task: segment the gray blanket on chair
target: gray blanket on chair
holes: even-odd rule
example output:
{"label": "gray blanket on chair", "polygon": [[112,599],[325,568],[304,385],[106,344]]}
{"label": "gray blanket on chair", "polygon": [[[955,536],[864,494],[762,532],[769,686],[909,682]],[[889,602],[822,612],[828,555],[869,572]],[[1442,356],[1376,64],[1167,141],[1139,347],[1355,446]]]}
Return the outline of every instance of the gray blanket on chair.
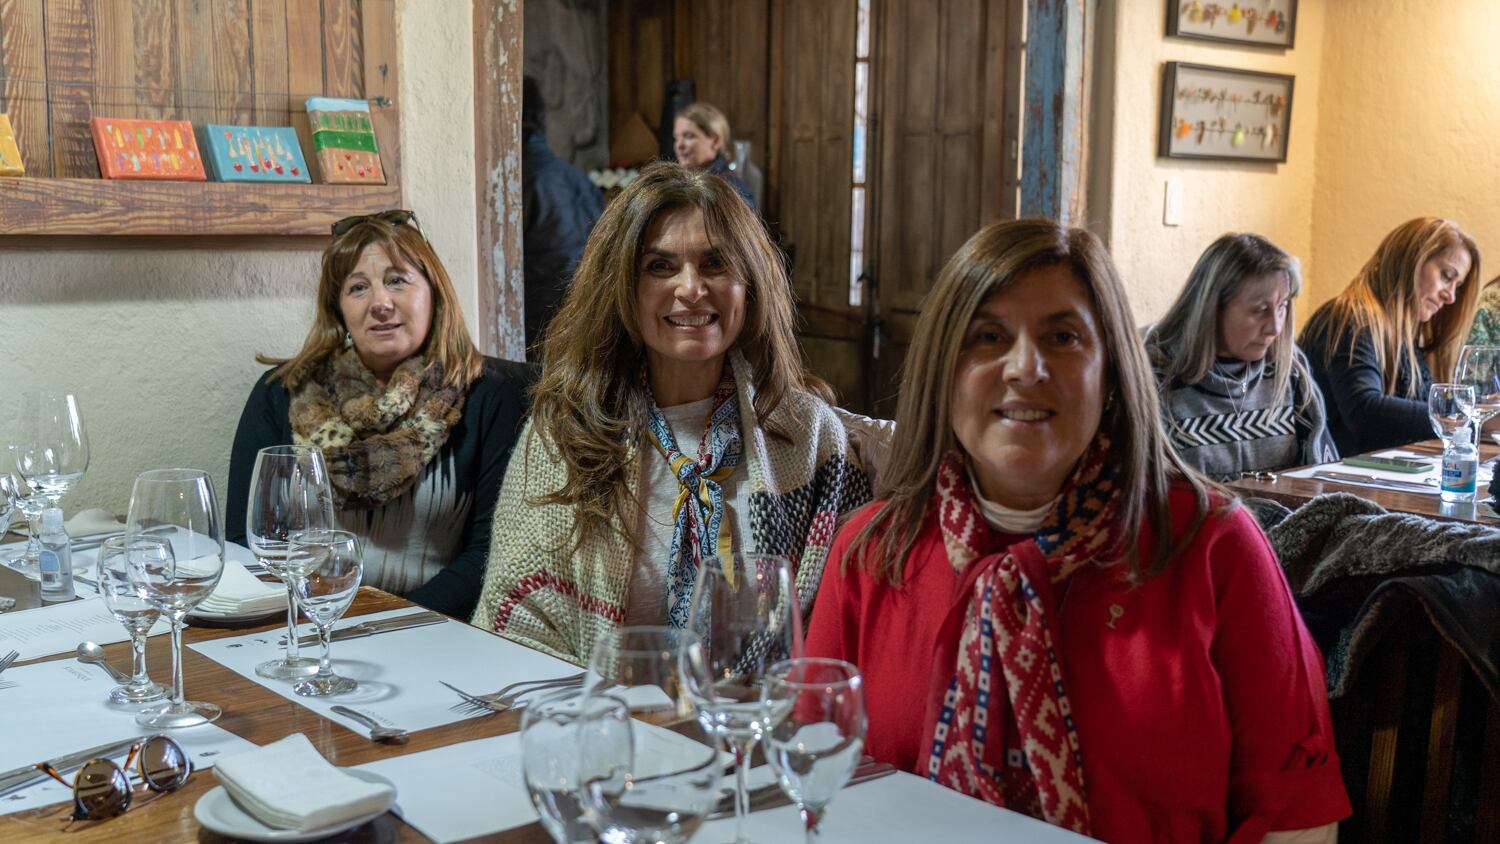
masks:
{"label": "gray blanket on chair", "polygon": [[1494,621],[1500,603],[1500,529],[1474,523],[1442,521],[1409,514],[1390,513],[1374,503],[1344,492],[1319,496],[1277,522],[1262,502],[1252,508],[1263,523],[1272,522],[1267,532],[1283,566],[1306,623],[1326,656],[1330,697],[1338,698],[1347,690],[1368,646],[1378,641],[1380,633],[1406,613],[1420,608],[1439,633],[1463,654],[1494,699],[1500,700],[1500,628]]}

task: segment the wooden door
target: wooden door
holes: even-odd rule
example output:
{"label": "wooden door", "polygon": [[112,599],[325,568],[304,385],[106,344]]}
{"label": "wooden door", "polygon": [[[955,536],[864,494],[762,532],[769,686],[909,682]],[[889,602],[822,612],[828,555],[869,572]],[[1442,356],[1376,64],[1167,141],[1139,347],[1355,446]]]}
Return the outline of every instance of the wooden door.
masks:
{"label": "wooden door", "polygon": [[1021,0],[936,0],[921,4],[884,0],[877,6],[873,65],[874,113],[866,272],[873,280],[869,372],[871,401],[875,415],[893,417],[900,368],[922,300],[946,260],[983,224],[1016,215],[1019,87]]}

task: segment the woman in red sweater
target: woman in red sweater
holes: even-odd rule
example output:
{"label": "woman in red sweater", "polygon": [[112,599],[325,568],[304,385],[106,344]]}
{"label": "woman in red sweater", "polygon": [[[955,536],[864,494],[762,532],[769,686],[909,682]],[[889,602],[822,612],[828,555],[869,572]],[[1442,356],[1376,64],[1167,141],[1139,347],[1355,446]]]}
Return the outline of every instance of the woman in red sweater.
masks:
{"label": "woman in red sweater", "polygon": [[1103,245],[1088,232],[1025,219],[991,225],[972,237],[947,264],[923,308],[903,373],[895,439],[882,482],[884,499],[858,512],[837,536],[811,623],[808,651],[855,662],[864,673],[870,722],[867,747],[874,756],[968,794],[1109,841],[1331,841],[1349,809],[1333,744],[1321,658],[1301,621],[1273,552],[1252,517],[1181,463],[1164,438],[1154,384],[1119,278]]}

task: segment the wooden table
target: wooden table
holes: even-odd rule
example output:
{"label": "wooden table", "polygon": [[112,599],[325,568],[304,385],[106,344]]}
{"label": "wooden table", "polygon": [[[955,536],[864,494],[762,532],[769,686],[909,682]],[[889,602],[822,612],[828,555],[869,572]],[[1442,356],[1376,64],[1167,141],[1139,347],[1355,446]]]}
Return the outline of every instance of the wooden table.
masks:
{"label": "wooden table", "polygon": [[[218,703],[225,712],[216,725],[260,746],[299,731],[334,765],[350,766],[511,732],[519,728],[519,713],[505,713],[466,720],[413,733],[407,745],[377,744],[252,681],[187,647],[189,643],[242,635],[253,630],[276,630],[282,623],[232,629],[190,627],[185,630],[183,651],[187,698]],[[183,789],[159,796],[139,788],[133,807],[122,816],[102,821],[70,821],[71,805],[62,804],[0,817],[0,841],[137,842],[226,842],[230,840],[202,828],[192,814],[195,802],[217,784],[211,770],[197,771]],[[334,840],[354,842],[423,842],[429,839],[390,812]],[[363,587],[347,615],[352,616],[413,606],[410,602],[369,587]],[[171,658],[168,636],[154,637],[147,653],[150,676],[165,684],[171,681]],[[0,565],[0,594],[19,598],[17,609],[29,605],[35,583]],[[538,823],[481,839],[518,844],[551,844],[551,840]],[[108,645],[105,649],[115,667],[129,668],[129,642]],[[69,659],[70,654],[36,660]]]}
{"label": "wooden table", "polygon": [[[1318,495],[1333,492],[1347,492],[1378,504],[1388,511],[1410,513],[1445,520],[1466,521],[1500,525],[1500,515],[1488,504],[1445,504],[1438,495],[1379,488],[1312,478],[1290,477],[1282,473],[1273,481],[1242,479],[1229,483],[1230,487],[1242,496],[1270,499],[1294,510]],[[1441,458],[1442,446],[1440,441],[1434,439],[1407,445],[1404,449]],[[1500,446],[1484,443],[1480,447],[1482,462],[1500,455]],[[1350,466],[1345,471],[1359,473],[1365,470]],[[1487,491],[1481,488],[1479,496],[1481,501],[1487,497]]]}

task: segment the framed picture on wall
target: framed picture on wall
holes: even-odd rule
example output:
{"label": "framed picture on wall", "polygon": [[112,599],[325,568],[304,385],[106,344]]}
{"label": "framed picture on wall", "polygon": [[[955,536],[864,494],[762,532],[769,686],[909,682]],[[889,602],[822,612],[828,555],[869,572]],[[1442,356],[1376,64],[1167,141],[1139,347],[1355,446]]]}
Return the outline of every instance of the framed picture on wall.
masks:
{"label": "framed picture on wall", "polygon": [[1290,48],[1294,46],[1297,0],[1174,0],[1167,0],[1167,35],[1263,46]]}
{"label": "framed picture on wall", "polygon": [[1286,162],[1293,96],[1294,76],[1176,62],[1167,62],[1164,66],[1158,153],[1160,157]]}

